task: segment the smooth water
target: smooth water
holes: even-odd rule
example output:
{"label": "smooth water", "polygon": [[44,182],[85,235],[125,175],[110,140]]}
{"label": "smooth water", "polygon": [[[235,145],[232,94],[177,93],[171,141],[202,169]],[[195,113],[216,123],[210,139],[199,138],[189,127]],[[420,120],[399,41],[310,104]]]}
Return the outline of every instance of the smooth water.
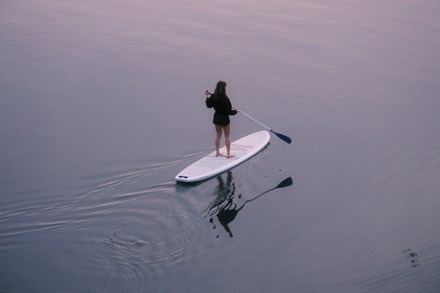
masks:
{"label": "smooth water", "polygon": [[[0,292],[440,292],[440,55],[439,1],[341,1],[220,1],[175,0],[163,1],[95,1],[13,0],[0,3]],[[232,103],[275,130],[294,138],[290,146],[273,135],[271,144],[254,158],[218,178],[195,185],[176,185],[173,178],[180,170],[213,149],[212,111],[204,107],[204,89],[212,90],[218,80],[226,80]],[[240,114],[231,120],[234,140],[262,128]]]}

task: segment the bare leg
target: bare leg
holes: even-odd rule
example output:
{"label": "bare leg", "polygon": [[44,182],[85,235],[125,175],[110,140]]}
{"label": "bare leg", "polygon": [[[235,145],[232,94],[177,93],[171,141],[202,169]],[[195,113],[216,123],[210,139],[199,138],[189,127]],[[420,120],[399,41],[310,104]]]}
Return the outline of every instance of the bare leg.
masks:
{"label": "bare leg", "polygon": [[224,127],[223,126],[223,130],[225,135],[225,141],[227,152],[227,157],[230,158],[235,156],[233,153],[232,155],[230,151],[231,145],[230,128],[230,124]]}
{"label": "bare leg", "polygon": [[216,133],[215,145],[216,149],[216,156],[221,156],[222,154],[220,152],[220,145],[222,133],[222,127],[219,125],[215,125]]}

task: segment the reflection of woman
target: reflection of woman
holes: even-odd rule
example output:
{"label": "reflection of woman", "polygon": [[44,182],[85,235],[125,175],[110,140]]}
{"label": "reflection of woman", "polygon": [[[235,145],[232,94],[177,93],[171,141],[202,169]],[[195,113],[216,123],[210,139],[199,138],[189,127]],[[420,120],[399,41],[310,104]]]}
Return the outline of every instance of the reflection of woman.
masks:
{"label": "reflection of woman", "polygon": [[[232,198],[231,198],[225,206],[221,208],[217,215],[217,217],[220,223],[228,233],[230,237],[234,237],[228,225],[229,223],[233,221],[238,213],[244,206],[244,205],[238,209],[237,210],[237,206],[234,202],[233,204]],[[231,208],[232,206],[233,205],[233,208]]]}
{"label": "reflection of woman", "polygon": [[[237,214],[243,206],[237,209],[237,204],[233,203],[235,192],[235,185],[232,181],[232,172],[227,172],[226,184],[223,180],[222,176],[218,176],[217,179],[219,184],[216,190],[217,197],[214,201],[209,208],[209,215],[212,216],[216,214],[219,222],[224,228],[228,233],[231,238],[233,235],[228,225],[228,224],[234,220]],[[211,220],[212,223],[212,217]]]}
{"label": "reflection of woman", "polygon": [[240,111],[237,109],[233,109],[230,101],[226,93],[226,83],[223,81],[219,81],[216,86],[214,93],[210,97],[208,89],[205,93],[206,97],[206,106],[209,108],[214,108],[215,112],[213,122],[215,124],[216,136],[215,142],[216,152],[216,156],[221,156],[220,150],[220,144],[222,133],[224,133],[225,139],[225,143],[227,151],[227,159],[234,156],[230,151],[231,140],[230,135],[230,120],[228,116],[238,114],[236,113]]}

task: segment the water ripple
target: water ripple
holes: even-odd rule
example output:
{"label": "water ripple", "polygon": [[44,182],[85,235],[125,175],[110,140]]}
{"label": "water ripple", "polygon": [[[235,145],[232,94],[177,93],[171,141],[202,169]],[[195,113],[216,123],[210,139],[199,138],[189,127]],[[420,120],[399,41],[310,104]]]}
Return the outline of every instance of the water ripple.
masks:
{"label": "water ripple", "polygon": [[440,288],[440,245],[438,244],[418,250],[411,249],[411,248],[401,251],[400,256],[400,262],[385,271],[381,271],[380,275],[377,275],[359,282],[359,288],[362,288],[362,292],[437,292]]}

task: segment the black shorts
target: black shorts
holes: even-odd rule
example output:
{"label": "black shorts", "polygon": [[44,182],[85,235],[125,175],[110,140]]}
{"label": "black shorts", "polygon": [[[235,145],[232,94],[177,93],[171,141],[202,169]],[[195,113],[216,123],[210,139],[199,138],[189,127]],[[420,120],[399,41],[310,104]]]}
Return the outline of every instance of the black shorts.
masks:
{"label": "black shorts", "polygon": [[215,125],[226,126],[230,124],[230,122],[229,115],[225,114],[214,113],[216,114],[214,114],[213,122]]}

